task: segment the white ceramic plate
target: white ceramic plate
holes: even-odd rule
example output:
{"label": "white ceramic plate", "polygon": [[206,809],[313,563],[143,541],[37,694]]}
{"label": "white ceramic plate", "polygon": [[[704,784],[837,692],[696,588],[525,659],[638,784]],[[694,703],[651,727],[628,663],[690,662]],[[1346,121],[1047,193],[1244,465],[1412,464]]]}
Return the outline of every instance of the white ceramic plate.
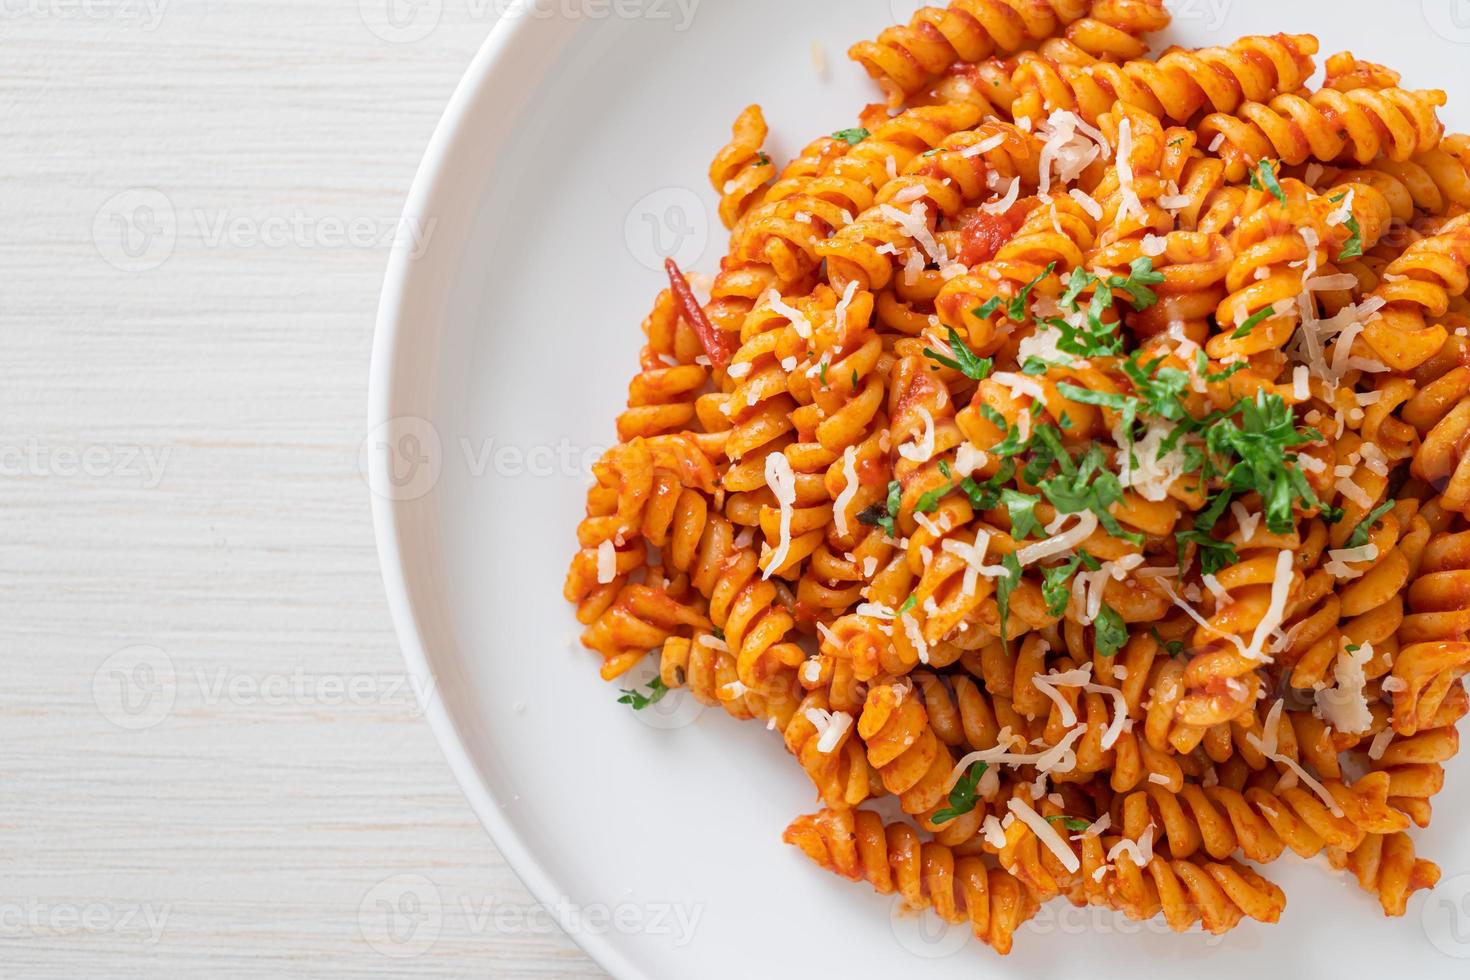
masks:
{"label": "white ceramic plate", "polygon": [[[470,801],[512,865],[587,952],[619,978],[874,975],[1120,978],[1183,968],[1202,980],[1267,968],[1274,974],[1463,976],[1470,947],[1470,837],[1458,824],[1470,801],[1470,757],[1455,765],[1433,829],[1418,838],[1447,876],[1435,895],[1416,897],[1406,919],[1383,921],[1369,896],[1317,866],[1273,867],[1291,902],[1279,927],[1245,926],[1221,941],[1051,905],[1004,960],[933,919],[896,914],[894,903],[817,869],[779,839],[790,818],[816,808],[812,788],[774,735],[673,694],[656,711],[634,715],[596,675],[598,658],[575,645],[576,623],[559,594],[587,481],[586,454],[609,442],[641,341],[639,324],[661,284],[660,252],[674,250],[686,268],[713,271],[724,246],[704,172],[738,111],[752,101],[766,106],[778,161],[817,134],[849,126],[876,91],[844,55],[847,45],[912,12],[913,0],[682,0],[541,0],[539,9],[584,11],[586,16],[530,16],[523,6],[498,25],[453,98],[413,188],[408,214],[433,230],[423,254],[396,256],[388,276],[375,345],[367,452],[388,594],[410,670],[435,686],[428,716]],[[1470,89],[1463,68],[1470,36],[1467,0],[1290,0],[1180,0],[1168,42],[1210,44],[1261,31],[1315,31],[1328,51],[1348,48],[1406,71],[1406,84],[1451,90],[1450,123],[1470,119]],[[813,68],[813,41],[827,52],[827,78]],[[614,8],[640,17],[598,16]]]}

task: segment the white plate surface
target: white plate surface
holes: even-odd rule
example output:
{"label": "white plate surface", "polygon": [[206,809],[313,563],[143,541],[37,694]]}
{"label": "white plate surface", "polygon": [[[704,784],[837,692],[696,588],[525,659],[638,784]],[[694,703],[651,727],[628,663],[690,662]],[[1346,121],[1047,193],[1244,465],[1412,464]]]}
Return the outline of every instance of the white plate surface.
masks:
{"label": "white plate surface", "polygon": [[[632,714],[596,675],[597,658],[575,645],[576,622],[559,594],[586,488],[586,457],[609,442],[640,344],[639,324],[662,282],[659,250],[675,249],[687,268],[714,271],[724,244],[704,172],[738,111],[752,101],[765,105],[779,162],[815,135],[849,126],[876,91],[842,53],[914,7],[908,0],[545,0],[538,8],[584,12],[575,17],[510,15],[497,27],[455,96],[418,176],[408,212],[433,232],[423,253],[394,257],[376,337],[367,453],[387,588],[409,668],[435,685],[429,716],[470,801],[525,882],[604,968],[622,978],[874,975],[1121,978],[1184,967],[1201,980],[1265,968],[1282,975],[1464,976],[1470,956],[1470,835],[1459,824],[1470,806],[1470,757],[1456,765],[1420,847],[1446,869],[1437,892],[1416,897],[1406,919],[1383,921],[1370,897],[1319,867],[1284,861],[1270,870],[1291,901],[1279,927],[1245,926],[1221,941],[1056,905],[1023,932],[1008,960],[930,919],[896,914],[894,903],[818,870],[779,839],[788,820],[816,808],[810,784],[773,734],[673,695],[646,718]],[[1327,52],[1347,48],[1405,71],[1407,85],[1450,90],[1449,123],[1470,121],[1470,4],[1460,0],[1290,0],[1179,0],[1167,42],[1210,45],[1253,32],[1314,31]],[[827,78],[813,69],[812,42],[826,49]]]}

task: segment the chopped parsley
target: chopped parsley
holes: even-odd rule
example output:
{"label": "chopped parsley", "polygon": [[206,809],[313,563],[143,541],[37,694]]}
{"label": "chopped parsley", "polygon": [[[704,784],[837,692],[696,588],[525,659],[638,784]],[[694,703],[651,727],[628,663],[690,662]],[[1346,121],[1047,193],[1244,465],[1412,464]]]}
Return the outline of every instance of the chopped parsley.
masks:
{"label": "chopped parsley", "polygon": [[1346,541],[1344,547],[1349,549],[1363,547],[1369,543],[1372,529],[1384,516],[1396,506],[1396,501],[1389,500],[1373,510],[1358,526]]}
{"label": "chopped parsley", "polygon": [[1153,637],[1155,643],[1164,648],[1164,651],[1172,657],[1176,657],[1184,652],[1184,640],[1166,640],[1157,626],[1149,627],[1149,635]]}
{"label": "chopped parsley", "polygon": [[947,367],[960,372],[970,379],[980,381],[990,376],[994,366],[993,359],[977,357],[954,328],[950,326],[947,339],[954,357],[946,356],[926,347],[923,352],[925,356]]}
{"label": "chopped parsley", "polygon": [[1299,499],[1307,509],[1320,509],[1326,522],[1333,523],[1341,519],[1341,511],[1324,505],[1318,498],[1299,467],[1289,465],[1298,459],[1288,450],[1323,439],[1318,431],[1297,429],[1294,415],[1281,396],[1267,393],[1262,388],[1253,399],[1243,399],[1223,417],[1215,420],[1205,433],[1207,449],[1216,457],[1234,457],[1237,461],[1223,474],[1228,490],[1235,493],[1258,492],[1264,501],[1266,525],[1271,534],[1290,534],[1294,529],[1294,506]]}
{"label": "chopped parsley", "polygon": [[636,711],[640,711],[658,702],[668,693],[668,689],[660,677],[655,677],[649,686],[649,693],[645,694],[638,690],[623,690],[617,703],[627,705]]}
{"label": "chopped parsley", "polygon": [[1269,306],[1254,314],[1241,323],[1239,327],[1232,333],[1231,339],[1242,339],[1250,335],[1259,324],[1275,314],[1275,306]]}
{"label": "chopped parsley", "polygon": [[1110,535],[1140,546],[1144,540],[1141,535],[1125,531],[1110,511],[1110,507],[1123,500],[1123,489],[1118,476],[1106,468],[1106,452],[1101,445],[1094,444],[1075,466],[1065,452],[1058,460],[1062,470],[1061,474],[1039,484],[1042,492],[1060,514],[1073,514],[1091,511]]}
{"label": "chopped parsley", "polygon": [[757,157],[756,166],[761,167],[770,165],[771,161],[770,157],[765,152],[758,152]]}
{"label": "chopped parsley", "polygon": [[1066,829],[1071,831],[1080,832],[1085,831],[1092,826],[1091,822],[1084,819],[1062,815],[1053,815],[1045,818],[1048,822],[1055,823],[1059,823]]}
{"label": "chopped parsley", "polygon": [[936,510],[939,504],[955,487],[954,483],[949,483],[921,495],[914,508],[917,513],[929,514]]}
{"label": "chopped parsley", "polygon": [[902,605],[898,611],[898,615],[902,616],[915,607],[917,603],[917,595],[911,594]]}
{"label": "chopped parsley", "polygon": [[833,138],[842,140],[846,142],[851,146],[854,146],[869,138],[871,134],[866,128],[859,127],[840,130],[832,134]]}
{"label": "chopped parsley", "polygon": [[1268,191],[1282,203],[1287,203],[1287,197],[1279,182],[1275,165],[1269,159],[1262,159],[1252,173],[1251,180],[1251,188]]}
{"label": "chopped parsley", "polygon": [[1216,539],[1206,531],[1196,528],[1176,532],[1175,536],[1181,561],[1182,569],[1184,556],[1190,544],[1197,546],[1203,575],[1212,575],[1238,562],[1239,558],[1234,546],[1228,542]]}
{"label": "chopped parsley", "polygon": [[1010,597],[1020,582],[1022,573],[1019,561],[1013,552],[1003,558],[1002,565],[1009,575],[996,579],[996,596],[999,612],[1000,636],[1003,647],[1008,649],[1008,625]]}
{"label": "chopped parsley", "polygon": [[1121,615],[1104,602],[1094,623],[1094,635],[1097,652],[1103,657],[1112,657],[1128,642],[1129,634]]}
{"label": "chopped parsley", "polygon": [[1360,257],[1364,254],[1363,249],[1363,239],[1360,224],[1355,216],[1349,216],[1344,224],[1352,234],[1345,244],[1339,255],[1339,262]]}
{"label": "chopped parsley", "polygon": [[1027,494],[1008,488],[1002,491],[1001,502],[1008,509],[1012,524],[1012,537],[1017,540],[1024,540],[1041,529],[1041,524],[1035,514],[1035,508],[1040,502],[1040,497]]}
{"label": "chopped parsley", "polygon": [[896,538],[896,520],[901,504],[902,487],[898,480],[890,481],[885,508],[884,504],[875,504],[859,513],[858,521],[865,526],[881,528],[889,538]]}
{"label": "chopped parsley", "polygon": [[1055,567],[1043,570],[1043,580],[1042,591],[1043,599],[1047,604],[1048,616],[1059,617],[1065,613],[1071,597],[1071,581],[1073,576],[1084,564],[1092,571],[1097,571],[1101,566],[1084,551],[1080,551],[1071,561]]}
{"label": "chopped parsley", "polygon": [[944,824],[971,812],[976,807],[980,780],[989,767],[983,762],[975,762],[959,779],[949,793],[948,806],[935,812],[929,821],[934,825]]}
{"label": "chopped parsley", "polygon": [[1010,301],[1007,311],[1008,318],[1017,323],[1023,323],[1028,317],[1027,307],[1029,298],[1033,290],[1044,281],[1056,270],[1057,262],[1054,261],[1048,265],[1044,271],[1022,287],[1017,296]]}

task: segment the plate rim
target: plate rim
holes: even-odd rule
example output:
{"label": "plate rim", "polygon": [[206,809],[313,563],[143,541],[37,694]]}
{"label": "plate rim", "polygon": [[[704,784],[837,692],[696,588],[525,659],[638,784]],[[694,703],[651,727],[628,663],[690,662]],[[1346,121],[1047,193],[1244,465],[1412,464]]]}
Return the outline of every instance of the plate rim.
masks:
{"label": "plate rim", "polygon": [[[401,655],[425,719],[463,795],[508,866],[541,905],[554,917],[563,933],[604,970],[615,977],[644,980],[648,977],[600,934],[575,928],[568,916],[569,904],[556,900],[567,894],[507,819],[501,805],[473,761],[459,726],[437,691],[441,681],[431,665],[406,576],[400,540],[402,502],[372,491],[373,486],[386,486],[391,455],[366,452],[368,488],[377,554],[387,603]],[[430,205],[447,192],[456,145],[466,133],[476,101],[514,45],[525,44],[538,19],[524,14],[532,0],[512,0],[512,4],[496,21],[457,84],[426,147],[405,200],[404,217],[437,213]],[[401,394],[395,380],[396,355],[414,327],[407,322],[406,300],[417,275],[414,255],[407,249],[393,249],[388,262],[376,316],[369,374],[367,432],[395,418]]]}

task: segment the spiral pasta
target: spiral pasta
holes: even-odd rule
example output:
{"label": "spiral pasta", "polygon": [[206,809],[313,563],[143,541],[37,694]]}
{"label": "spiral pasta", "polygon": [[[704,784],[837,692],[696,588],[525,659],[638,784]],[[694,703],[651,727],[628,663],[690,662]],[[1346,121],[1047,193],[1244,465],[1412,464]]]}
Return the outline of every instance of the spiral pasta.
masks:
{"label": "spiral pasta", "polygon": [[925,7],[917,12],[909,24],[887,28],[876,40],[856,43],[848,52],[896,101],[915,94],[958,62],[973,63],[1054,42],[1053,53],[1093,59],[1139,57],[1147,50],[1140,37],[1166,27],[1171,19],[1160,0],[953,0],[945,7]]}
{"label": "spiral pasta", "polygon": [[1444,92],[1404,90],[1397,73],[1344,52],[1328,58],[1323,86],[1308,90],[1319,42],[1310,35],[1261,36],[1145,59],[1146,37],[1170,20],[1156,0],[953,0],[851,49],[892,101],[865,109],[856,127],[811,141],[780,169],[767,154],[768,127],[759,106],[743,110],[708,172],[731,243],[705,299],[676,264],[643,325],[645,339],[614,447],[598,462],[564,591],[608,680],[657,654],[655,691],[626,697],[635,709],[671,688],[777,732],[823,808],[793,821],[783,837],[822,867],[971,930],[999,953],[1051,898],[1214,933],[1282,917],[1286,894],[1254,868],[1292,854],[1345,873],[1394,917],[1441,875],[1410,836],[1430,823],[1470,698],[1470,137],[1443,134]]}

